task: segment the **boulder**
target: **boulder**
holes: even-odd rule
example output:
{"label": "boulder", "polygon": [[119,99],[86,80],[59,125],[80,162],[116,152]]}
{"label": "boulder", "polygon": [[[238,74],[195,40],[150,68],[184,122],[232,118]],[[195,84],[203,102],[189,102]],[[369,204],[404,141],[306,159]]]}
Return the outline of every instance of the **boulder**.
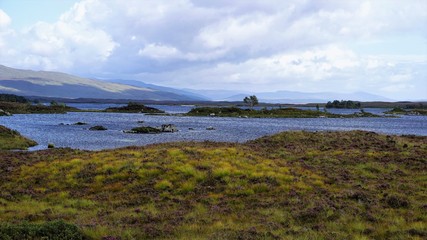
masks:
{"label": "boulder", "polygon": [[8,112],[3,110],[4,109],[0,109],[0,116],[11,116],[12,114]]}
{"label": "boulder", "polygon": [[161,131],[164,132],[176,132],[178,131],[175,125],[171,124],[163,124],[161,127]]}
{"label": "boulder", "polygon": [[96,126],[90,127],[89,130],[94,131],[103,131],[108,129],[103,126],[98,125]]}

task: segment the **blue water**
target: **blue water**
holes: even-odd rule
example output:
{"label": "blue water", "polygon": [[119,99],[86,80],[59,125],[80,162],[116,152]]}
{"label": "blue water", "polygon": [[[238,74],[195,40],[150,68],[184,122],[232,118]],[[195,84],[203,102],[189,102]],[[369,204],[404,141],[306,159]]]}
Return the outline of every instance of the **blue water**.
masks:
{"label": "blue water", "polygon": [[[111,113],[97,113],[79,112],[64,114],[19,114],[9,117],[0,117],[0,124],[18,131],[22,134],[38,142],[40,144],[30,150],[46,149],[48,143],[52,143],[57,147],[69,147],[78,149],[99,150],[136,145],[140,146],[155,143],[178,141],[203,141],[207,140],[214,141],[241,142],[284,131],[291,130],[321,131],[328,130],[352,130],[356,129],[388,134],[411,134],[427,136],[427,116],[402,116],[398,118],[356,118],[342,119],[312,118],[304,119],[228,118],[165,116],[152,116],[141,114]],[[122,132],[138,126],[159,126],[163,124],[175,124],[179,131],[174,133],[150,134],[130,134]],[[165,106],[155,106],[172,113],[187,112],[192,106]],[[109,129],[106,131],[88,131],[89,126],[102,125]],[[89,124],[82,126],[69,125],[81,121]],[[365,111],[375,112],[379,109],[365,109]],[[207,127],[212,127],[216,130],[206,130]],[[143,124],[137,123],[144,120]]]}

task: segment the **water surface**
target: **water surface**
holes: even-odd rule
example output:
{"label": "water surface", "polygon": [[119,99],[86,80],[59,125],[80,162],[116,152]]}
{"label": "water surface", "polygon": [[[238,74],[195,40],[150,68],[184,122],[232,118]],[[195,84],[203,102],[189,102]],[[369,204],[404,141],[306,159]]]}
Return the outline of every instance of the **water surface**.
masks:
{"label": "water surface", "polygon": [[[57,147],[68,147],[80,149],[96,150],[138,145],[176,141],[203,141],[207,140],[214,141],[241,142],[284,131],[293,130],[322,131],[329,130],[337,131],[346,130],[365,130],[388,134],[411,134],[427,136],[427,116],[403,116],[399,118],[345,118],[341,119],[315,118],[294,119],[288,118],[273,119],[261,118],[232,118],[161,116],[152,116],[141,114],[117,113],[103,113],[74,112],[65,114],[19,114],[9,117],[0,117],[0,124],[18,131],[25,136],[36,141],[40,144],[30,150],[45,149],[48,143],[52,143]],[[122,132],[138,126],[160,126],[164,124],[175,124],[180,132],[157,134],[130,134]],[[164,109],[174,113],[187,111],[192,106],[165,106]],[[102,125],[109,129],[106,131],[88,131],[89,126]],[[85,122],[89,124],[82,126],[71,125],[76,122]],[[206,130],[207,127],[212,127],[216,130]],[[137,123],[144,120],[144,124]]]}

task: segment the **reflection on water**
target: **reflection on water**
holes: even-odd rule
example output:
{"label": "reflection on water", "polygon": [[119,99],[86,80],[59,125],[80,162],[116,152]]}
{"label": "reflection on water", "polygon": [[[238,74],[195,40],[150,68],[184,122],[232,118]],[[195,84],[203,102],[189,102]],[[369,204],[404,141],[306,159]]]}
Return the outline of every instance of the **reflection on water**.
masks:
{"label": "reflection on water", "polygon": [[[288,130],[303,130],[312,131],[335,130],[350,130],[357,129],[389,134],[413,134],[427,136],[427,117],[421,116],[403,116],[399,118],[361,118],[339,119],[318,118],[300,119],[262,119],[191,117],[165,116],[149,116],[142,114],[110,113],[70,113],[66,114],[19,114],[9,117],[0,117],[0,124],[16,130],[39,143],[34,149],[45,149],[48,143],[52,143],[57,147],[69,147],[73,148],[95,150],[113,148],[135,145],[145,145],[155,143],[177,141],[202,141],[206,140],[217,141],[240,142]],[[141,125],[137,121],[144,121],[145,126],[159,126],[163,124],[175,124],[180,131],[175,133],[151,134],[129,134],[122,132]],[[187,112],[192,106],[162,106],[163,110],[174,113],[181,112]],[[102,125],[109,129],[106,131],[88,131],[89,126]],[[89,124],[84,126],[66,125],[81,121]],[[364,109],[367,111],[379,113],[377,109]],[[211,126],[217,130],[205,130]]]}

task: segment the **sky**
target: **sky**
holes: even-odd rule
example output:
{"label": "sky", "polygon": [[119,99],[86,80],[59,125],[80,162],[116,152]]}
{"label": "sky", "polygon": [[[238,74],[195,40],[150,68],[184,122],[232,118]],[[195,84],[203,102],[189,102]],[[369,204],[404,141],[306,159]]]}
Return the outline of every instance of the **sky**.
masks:
{"label": "sky", "polygon": [[427,100],[427,0],[421,0],[250,0],[214,0],[126,0],[0,0],[0,64],[24,69],[58,71],[97,79],[128,79],[177,88],[233,90],[252,92],[259,92],[285,90],[307,92],[335,92],[346,93],[364,91],[397,100]]}

